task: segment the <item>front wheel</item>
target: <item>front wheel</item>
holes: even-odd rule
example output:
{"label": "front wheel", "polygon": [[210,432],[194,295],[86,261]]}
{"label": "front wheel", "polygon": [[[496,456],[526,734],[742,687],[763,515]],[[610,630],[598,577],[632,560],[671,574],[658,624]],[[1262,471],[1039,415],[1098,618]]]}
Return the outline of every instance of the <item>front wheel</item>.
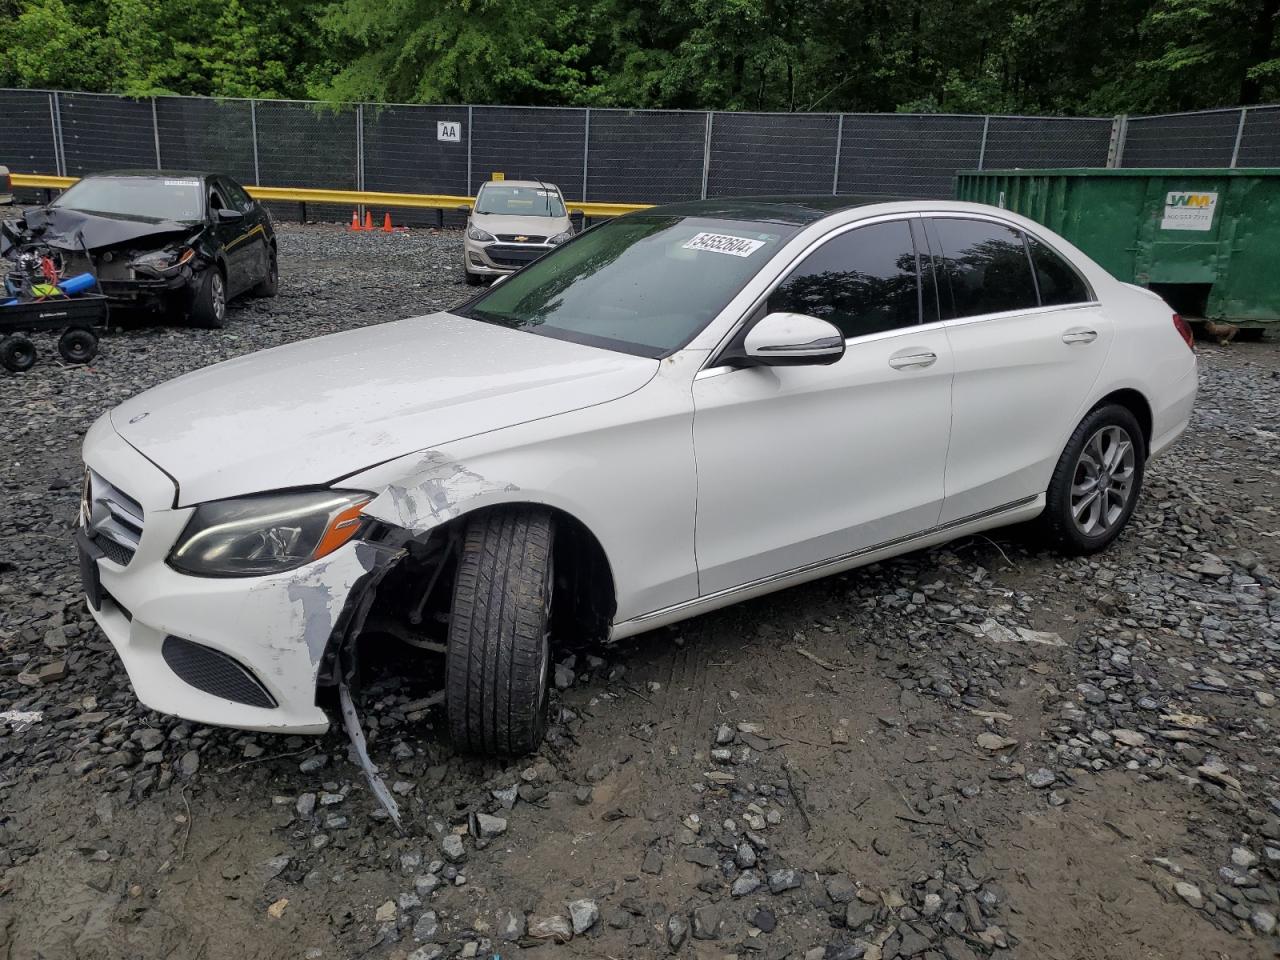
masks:
{"label": "front wheel", "polygon": [[500,508],[478,514],[466,526],[454,584],[446,660],[446,702],[452,741],[458,749],[487,754],[522,754],[536,750],[543,737],[547,722],[553,563],[554,522],[548,510]]}
{"label": "front wheel", "polygon": [[34,343],[26,337],[15,334],[0,341],[0,365],[12,372],[24,372],[34,365],[36,358],[36,351]]}
{"label": "front wheel", "polygon": [[1133,513],[1143,481],[1147,451],[1143,433],[1134,415],[1126,407],[1110,404],[1092,410],[1071,435],[1052,476],[1041,521],[1051,538],[1067,553],[1088,554],[1101,550],[1115,540]]}
{"label": "front wheel", "polygon": [[208,267],[196,281],[196,287],[189,313],[190,325],[207,329],[216,329],[224,327],[226,314],[226,282],[220,268],[216,265]]}
{"label": "front wheel", "polygon": [[465,277],[465,281],[468,286],[474,287],[481,286],[485,279],[480,275],[473,273],[468,269],[464,269]]}

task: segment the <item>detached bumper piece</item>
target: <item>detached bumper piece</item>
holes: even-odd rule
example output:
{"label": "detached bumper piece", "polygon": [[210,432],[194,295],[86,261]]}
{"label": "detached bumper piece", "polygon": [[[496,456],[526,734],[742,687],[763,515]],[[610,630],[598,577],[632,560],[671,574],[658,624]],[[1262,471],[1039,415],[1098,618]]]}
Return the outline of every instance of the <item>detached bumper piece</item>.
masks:
{"label": "detached bumper piece", "polygon": [[225,653],[182,638],[170,635],[164,639],[161,651],[165,662],[178,677],[188,684],[210,695],[254,707],[273,708],[277,706],[276,700],[247,668]]}

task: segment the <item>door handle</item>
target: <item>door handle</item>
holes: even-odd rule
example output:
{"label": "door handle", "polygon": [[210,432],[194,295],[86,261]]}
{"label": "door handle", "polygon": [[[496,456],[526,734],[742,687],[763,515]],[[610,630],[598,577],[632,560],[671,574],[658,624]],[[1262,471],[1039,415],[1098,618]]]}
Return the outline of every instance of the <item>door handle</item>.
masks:
{"label": "door handle", "polygon": [[1089,329],[1083,330],[1070,330],[1062,335],[1062,341],[1067,344],[1082,343],[1091,343],[1097,339],[1098,335],[1097,331]]}
{"label": "door handle", "polygon": [[932,352],[924,352],[920,353],[891,357],[888,362],[890,367],[897,369],[931,366],[937,359],[937,355]]}

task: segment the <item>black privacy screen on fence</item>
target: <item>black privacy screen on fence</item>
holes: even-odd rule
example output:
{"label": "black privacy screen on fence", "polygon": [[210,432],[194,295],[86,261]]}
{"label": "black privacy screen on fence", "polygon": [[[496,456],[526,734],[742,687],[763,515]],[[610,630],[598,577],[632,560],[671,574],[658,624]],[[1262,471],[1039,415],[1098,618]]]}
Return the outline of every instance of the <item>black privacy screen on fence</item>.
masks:
{"label": "black privacy screen on fence", "polygon": [[[247,184],[468,196],[493,175],[556,182],[571,201],[662,203],[706,196],[832,194],[904,199],[950,197],[958,170],[1071,167],[1280,166],[1280,107],[1253,107],[1149,117],[1064,118],[933,114],[794,114],[488,106],[340,105],[294,101],[165,97],[131,99],[109,95],[0,89],[0,161],[14,172],[73,176],[119,168],[211,169],[227,173]],[[411,222],[438,222],[434,213],[404,213]],[[324,207],[313,214],[338,217],[338,207]],[[457,223],[462,215],[454,210],[442,222]]]}

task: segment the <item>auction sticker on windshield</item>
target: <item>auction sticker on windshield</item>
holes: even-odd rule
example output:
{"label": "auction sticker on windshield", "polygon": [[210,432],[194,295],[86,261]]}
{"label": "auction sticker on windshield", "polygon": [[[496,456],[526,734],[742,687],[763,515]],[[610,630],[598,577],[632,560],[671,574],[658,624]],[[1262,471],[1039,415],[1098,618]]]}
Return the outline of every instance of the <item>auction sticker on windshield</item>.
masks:
{"label": "auction sticker on windshield", "polygon": [[731,255],[741,257],[748,257],[765,244],[763,241],[729,235],[700,232],[682,245],[683,249],[699,250]]}

